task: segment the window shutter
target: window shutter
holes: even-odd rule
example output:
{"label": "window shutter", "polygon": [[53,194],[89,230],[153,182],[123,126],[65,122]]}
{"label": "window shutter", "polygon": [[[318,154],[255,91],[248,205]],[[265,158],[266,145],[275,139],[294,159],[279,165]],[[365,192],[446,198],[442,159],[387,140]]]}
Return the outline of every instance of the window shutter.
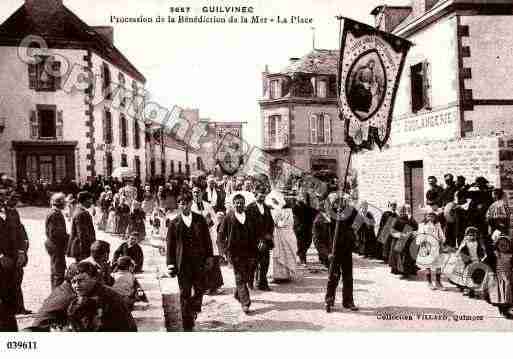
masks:
{"label": "window shutter", "polygon": [[422,64],[423,86],[423,91],[424,99],[423,97],[424,107],[426,109],[431,109],[431,76],[430,65],[428,61],[424,61]]}
{"label": "window shutter", "polygon": [[36,89],[37,85],[37,65],[35,64],[28,64],[28,69],[29,85],[29,89]]}
{"label": "window shutter", "polygon": [[[62,63],[58,61],[54,61],[52,64],[52,70],[53,74],[60,74],[61,64]],[[58,76],[54,76],[54,84],[55,90],[60,90],[61,88],[61,77],[60,75]]]}
{"label": "window shutter", "polygon": [[118,119],[119,135],[119,143],[123,148],[123,117],[121,114]]}
{"label": "window shutter", "polygon": [[108,143],[107,138],[108,137],[107,132],[108,131],[107,124],[107,118],[105,109],[103,109],[102,114],[102,119],[103,137],[102,136],[104,144],[105,143]]}
{"label": "window shutter", "polygon": [[332,141],[331,132],[332,134],[332,129],[331,127],[332,125],[330,116],[328,114],[324,114],[324,141],[326,144],[330,144]]}
{"label": "window shutter", "polygon": [[312,115],[310,118],[310,143],[313,144],[317,144],[317,117],[316,115]]}
{"label": "window shutter", "polygon": [[37,118],[37,114],[35,110],[31,110],[33,111],[30,111],[30,137],[33,139],[37,139],[39,136],[39,128]]}
{"label": "window shutter", "polygon": [[134,119],[133,126],[133,144],[135,149],[138,149],[138,143],[137,138],[139,134],[138,131],[138,124],[137,119]]}
{"label": "window shutter", "polygon": [[62,110],[57,112],[56,134],[56,136],[58,139],[62,139],[63,137],[63,112]]}
{"label": "window shutter", "polygon": [[271,132],[270,123],[270,117],[265,117],[264,122],[264,145],[269,146],[270,144],[270,130]]}
{"label": "window shutter", "polygon": [[124,138],[125,143],[125,147],[128,147],[129,145],[130,140],[129,133],[129,126],[128,119],[124,116],[123,115],[124,126],[124,130],[125,140]]}

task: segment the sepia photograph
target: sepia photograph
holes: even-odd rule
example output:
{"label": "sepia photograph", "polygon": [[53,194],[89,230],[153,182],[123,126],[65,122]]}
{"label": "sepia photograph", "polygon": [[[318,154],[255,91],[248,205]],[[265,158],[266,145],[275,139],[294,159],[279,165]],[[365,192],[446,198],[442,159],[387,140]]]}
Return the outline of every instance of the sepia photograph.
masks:
{"label": "sepia photograph", "polygon": [[[181,332],[217,333],[328,333],[381,332],[464,333],[513,331],[513,231],[509,200],[513,199],[513,83],[508,75],[513,65],[513,0],[278,0],[203,1],[191,0],[2,0],[0,7],[0,333],[0,353],[37,352],[49,332],[151,332],[172,340]],[[126,335],[115,340],[144,340],[143,334]]]}

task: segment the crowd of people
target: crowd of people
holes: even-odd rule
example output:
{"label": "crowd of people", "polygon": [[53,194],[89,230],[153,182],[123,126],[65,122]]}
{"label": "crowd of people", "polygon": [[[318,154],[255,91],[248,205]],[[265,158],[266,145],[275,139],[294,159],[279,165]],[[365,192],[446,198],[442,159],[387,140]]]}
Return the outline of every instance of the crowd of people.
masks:
{"label": "crowd of people", "polygon": [[363,256],[384,261],[390,268],[391,273],[405,279],[416,275],[419,270],[423,271],[429,288],[436,290],[445,290],[442,281],[442,273],[466,296],[484,299],[496,306],[501,314],[508,318],[512,318],[510,311],[513,304],[511,280],[512,276],[512,254],[510,226],[510,211],[504,191],[499,188],[492,188],[484,177],[477,177],[473,184],[466,184],[464,176],[458,176],[455,182],[452,174],[445,174],[445,187],[440,186],[434,176],[428,176],[429,188],[426,193],[425,205],[421,210],[424,218],[419,224],[412,216],[412,208],[406,204],[398,206],[396,202],[390,202],[387,210],[382,215],[378,224],[364,203],[359,209],[366,220],[358,230],[355,251]]}
{"label": "crowd of people", "polygon": [[[482,297],[498,307],[500,313],[509,318],[513,300],[511,282],[513,254],[509,234],[510,213],[503,190],[490,187],[486,179],[479,177],[469,186],[461,175],[454,182],[452,174],[446,174],[444,187],[439,186],[435,177],[429,176],[423,220],[419,223],[412,217],[412,208],[392,202],[379,219],[364,200],[357,204],[340,188],[334,192],[332,188],[320,193],[300,179],[293,182],[293,193],[272,185],[266,176],[225,177],[206,176],[184,180],[142,184],[136,180],[90,183],[77,193],[54,192],[50,197],[51,208],[45,221],[46,237],[45,247],[50,258],[52,292],[37,314],[32,330],[89,331],[131,331],[137,329],[131,313],[137,301],[146,301],[146,296],[133,274],[143,271],[144,257],[140,242],[157,238],[162,243],[169,275],[178,279],[183,328],[187,331],[193,330],[196,317],[201,311],[203,295],[225,295],[222,266],[230,265],[235,277],[234,298],[239,302],[244,313],[250,313],[252,290],[270,291],[269,276],[276,285],[299,278],[298,266],[306,266],[308,249],[314,244],[320,262],[328,271],[325,300],[326,312],[333,311],[337,286],[342,276],[342,306],[348,310],[357,311],[353,296],[353,253],[384,261],[392,273],[407,278],[423,270],[430,289],[443,291],[442,277],[443,273],[464,295]],[[29,312],[23,305],[21,283],[27,258],[28,238],[15,207],[20,195],[4,189],[1,201],[0,230],[8,234],[0,240],[0,271],[14,280],[1,283],[0,315],[0,330],[16,330],[15,314]],[[123,242],[110,259],[110,244],[96,239],[96,230],[122,237]],[[74,259],[74,264],[67,266],[66,257]],[[70,234],[66,228],[66,216],[70,222]]]}

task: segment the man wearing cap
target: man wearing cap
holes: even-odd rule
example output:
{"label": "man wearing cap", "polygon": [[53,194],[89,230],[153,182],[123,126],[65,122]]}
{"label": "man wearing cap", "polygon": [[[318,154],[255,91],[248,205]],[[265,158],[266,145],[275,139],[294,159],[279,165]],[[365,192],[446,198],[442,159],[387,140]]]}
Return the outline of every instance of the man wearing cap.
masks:
{"label": "man wearing cap", "polygon": [[[178,283],[180,290],[180,299],[183,327],[184,331],[192,331],[197,314],[201,312],[202,300],[205,290],[205,280],[206,274],[212,267],[213,250],[207,223],[204,217],[191,211],[192,199],[190,193],[187,192],[177,198],[180,214],[170,222],[167,235],[167,263],[170,276],[178,276]],[[194,294],[191,293],[194,288]]]}
{"label": "man wearing cap", "polygon": [[[28,260],[27,253],[29,246],[28,237],[25,228],[21,222],[20,216],[16,208],[18,201],[18,194],[13,192],[12,192],[6,196],[6,200],[3,204],[3,213],[5,217],[5,221],[7,230],[7,235],[3,240],[11,243],[11,254],[5,254],[15,261],[16,265],[15,273],[16,293],[16,314],[31,314],[32,312],[24,307],[24,300],[22,290],[22,283],[24,275],[24,268],[27,264]],[[0,214],[2,205],[0,199]]]}
{"label": "man wearing cap", "polygon": [[92,204],[92,197],[90,193],[83,191],[78,194],[78,206],[74,213],[72,220],[71,233],[66,253],[67,256],[74,258],[78,262],[88,257],[89,257],[91,244],[96,240],[95,231],[92,218],[88,210]]}
{"label": "man wearing cap", "polygon": [[358,307],[354,304],[353,293],[353,273],[352,252],[354,248],[356,240],[355,232],[353,227],[356,217],[359,216],[358,212],[349,202],[349,196],[344,194],[343,196],[338,196],[334,201],[329,204],[329,212],[332,218],[336,222],[334,230],[334,237],[329,257],[329,269],[328,280],[325,298],[326,312],[331,312],[334,305],[337,286],[342,275],[343,289],[343,298],[342,303],[344,308],[353,311],[357,311]]}
{"label": "man wearing cap", "polygon": [[255,274],[256,287],[260,290],[269,291],[271,290],[268,284],[267,275],[270,263],[270,252],[274,247],[273,237],[274,233],[274,221],[271,214],[270,208],[265,204],[266,192],[265,186],[260,185],[256,188],[255,193],[256,201],[248,205],[246,211],[248,217],[255,229],[257,238],[258,248],[258,253],[256,267],[254,270]]}
{"label": "man wearing cap", "polygon": [[65,218],[62,211],[65,207],[65,193],[54,193],[50,199],[51,209],[46,218],[45,222],[46,236],[45,247],[50,257],[51,273],[50,277],[52,290],[64,282],[64,276],[66,268],[65,254],[68,242],[69,236],[66,230]]}
{"label": "man wearing cap", "polygon": [[222,189],[218,189],[216,185],[216,181],[214,176],[211,175],[207,177],[207,187],[203,195],[203,200],[209,203],[214,208],[215,213],[220,212],[225,212],[225,197],[226,197],[225,193]]}
{"label": "man wearing cap", "polygon": [[437,180],[435,176],[428,176],[428,182],[429,188],[427,192],[426,193],[426,204],[430,206],[437,206],[437,208],[441,207],[442,205],[442,198],[443,188],[437,184]]}
{"label": "man wearing cap", "polygon": [[101,240],[97,240],[91,244],[90,249],[90,256],[82,261],[80,262],[86,262],[94,264],[98,269],[100,275],[100,279],[103,285],[112,286],[114,283],[114,279],[111,274],[111,267],[108,261],[110,253],[110,245],[108,242]]}

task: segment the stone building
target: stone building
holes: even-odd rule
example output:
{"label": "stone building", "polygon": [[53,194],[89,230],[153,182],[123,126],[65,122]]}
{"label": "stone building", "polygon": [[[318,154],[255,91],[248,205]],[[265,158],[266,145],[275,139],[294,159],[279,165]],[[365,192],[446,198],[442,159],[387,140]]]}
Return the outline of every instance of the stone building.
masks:
{"label": "stone building", "polygon": [[[42,180],[55,182],[68,178],[82,182],[97,175],[109,175],[113,169],[121,165],[132,167],[144,182],[146,175],[144,124],[134,103],[141,104],[146,79],[115,46],[113,27],[90,27],[63,5],[62,0],[26,0],[24,4],[0,26],[0,171],[8,174],[17,179]],[[23,42],[29,35],[38,36]],[[36,43],[41,50],[31,49]]]}
{"label": "stone building", "polygon": [[291,58],[289,65],[279,72],[271,73],[267,70],[263,73],[263,96],[259,101],[261,113],[263,136],[263,149],[274,159],[271,165],[271,171],[287,171],[284,164],[288,163],[302,171],[314,172],[324,170],[335,172],[339,177],[343,177],[346,169],[349,150],[345,143],[343,134],[344,126],[338,117],[337,92],[338,51],[315,49],[301,58]]}
{"label": "stone building", "polygon": [[464,175],[471,184],[477,176],[485,176],[493,186],[500,186],[511,195],[513,191],[512,174],[513,155],[512,150],[513,120],[513,83],[508,72],[513,62],[513,5],[511,1],[495,0],[488,1],[480,0],[471,1],[459,0],[440,1],[432,0],[412,0],[411,5],[406,7],[380,6],[372,11],[378,27],[409,40],[414,43],[407,57],[395,103],[390,141],[382,152],[377,149],[357,154],[353,162],[358,178],[359,196],[376,206],[384,209],[388,200],[410,203],[416,217],[421,218],[419,207],[424,205],[428,176],[433,175],[443,182],[443,174]]}

